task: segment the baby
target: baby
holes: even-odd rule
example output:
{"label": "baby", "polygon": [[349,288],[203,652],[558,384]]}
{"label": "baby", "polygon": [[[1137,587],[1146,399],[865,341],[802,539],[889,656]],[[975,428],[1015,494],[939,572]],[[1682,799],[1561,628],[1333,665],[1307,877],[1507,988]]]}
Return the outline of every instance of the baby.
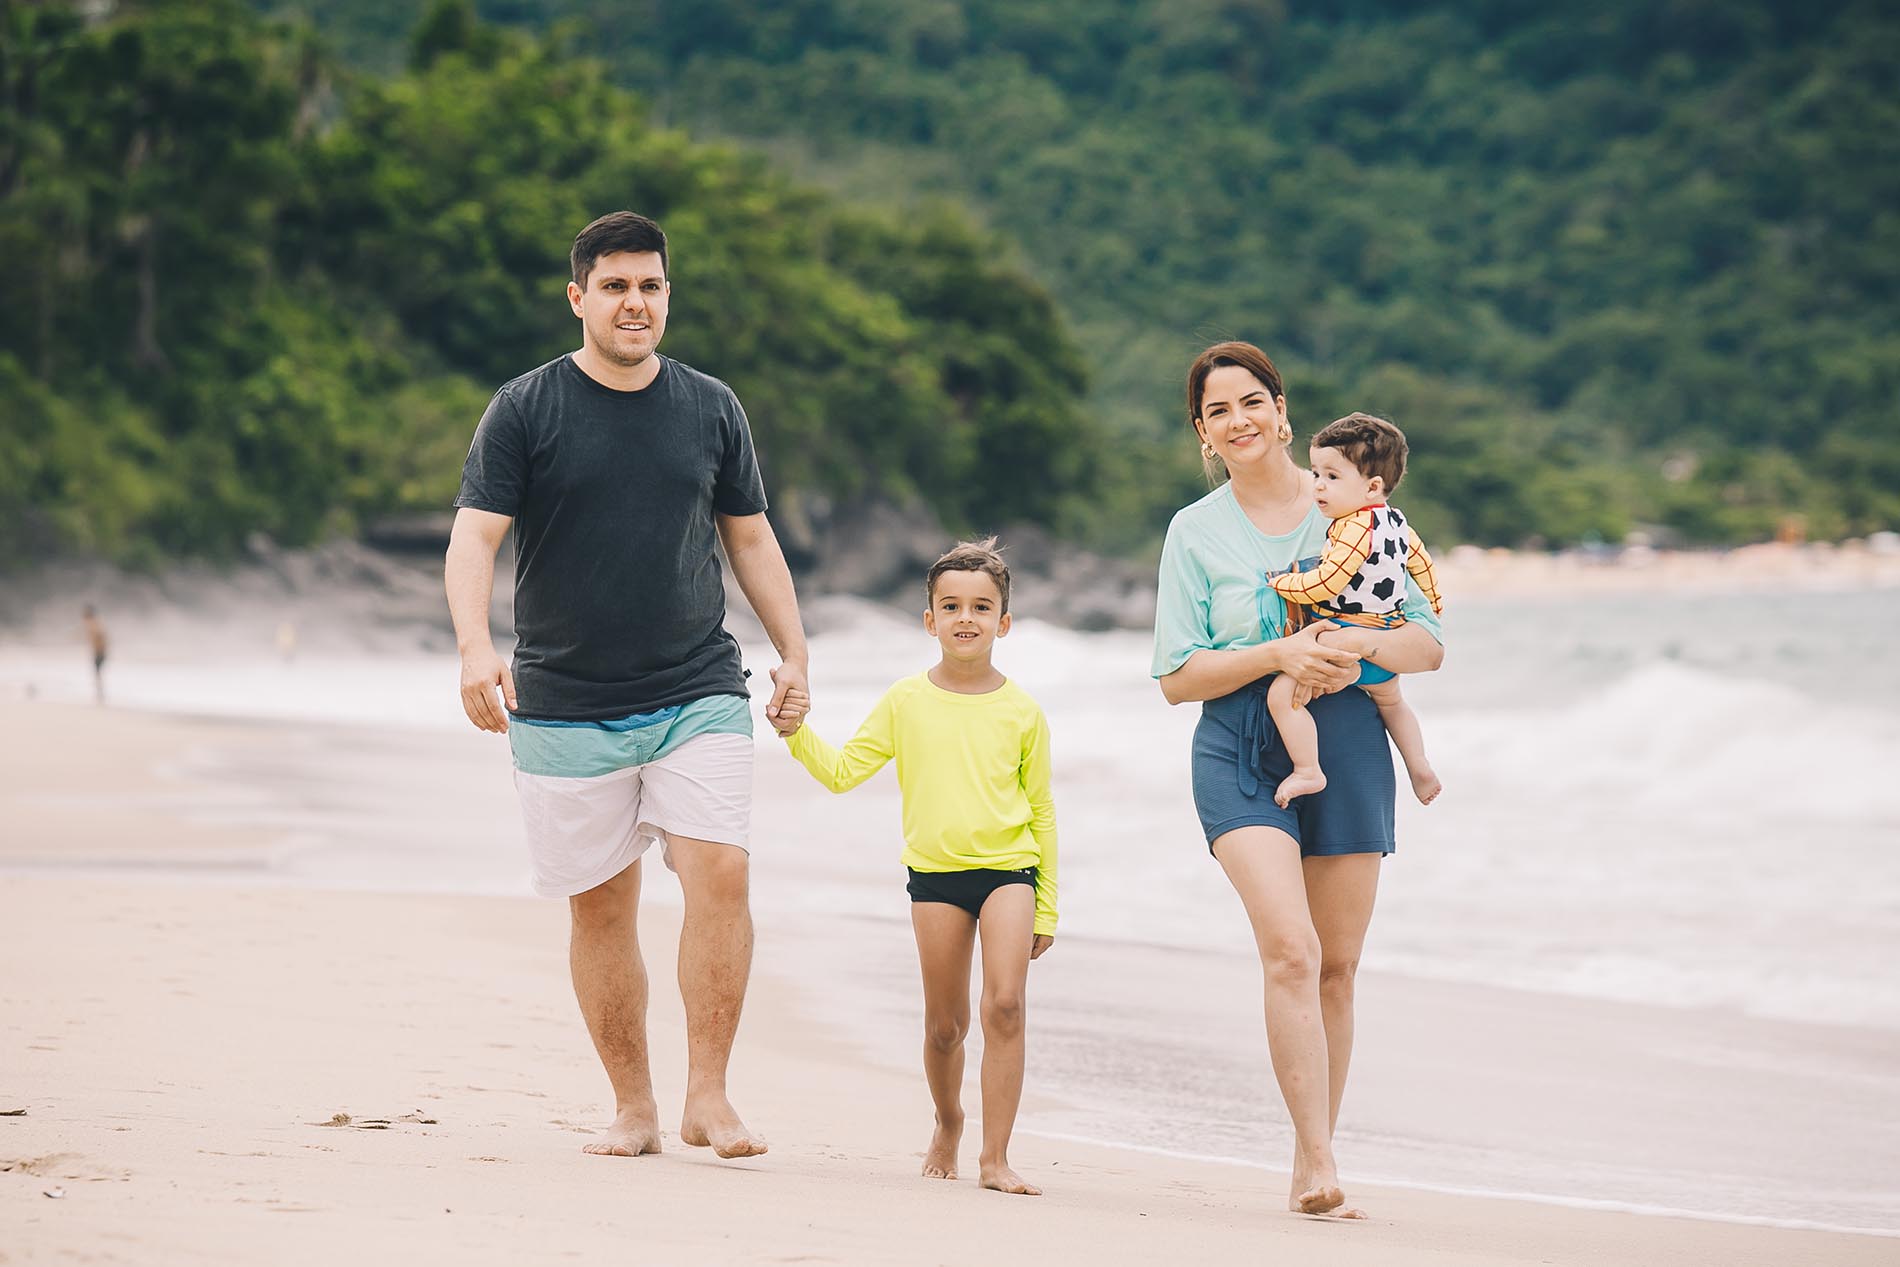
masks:
{"label": "baby", "polygon": [[[1318,617],[1340,624],[1388,630],[1404,623],[1405,574],[1409,572],[1436,614],[1443,608],[1431,558],[1401,512],[1386,502],[1403,477],[1408,447],[1402,431],[1387,420],[1355,412],[1326,426],[1312,438],[1310,455],[1317,508],[1331,520],[1325,554],[1312,570],[1269,576],[1269,585],[1289,602],[1310,606]],[[1400,752],[1419,802],[1429,804],[1443,787],[1426,757],[1420,727],[1393,673],[1364,658],[1357,684],[1375,701],[1385,727]],[[1318,731],[1305,709],[1294,702],[1294,680],[1282,673],[1269,685],[1268,706],[1295,768],[1280,784],[1274,799],[1283,807],[1296,797],[1321,791],[1328,781],[1318,762]]]}

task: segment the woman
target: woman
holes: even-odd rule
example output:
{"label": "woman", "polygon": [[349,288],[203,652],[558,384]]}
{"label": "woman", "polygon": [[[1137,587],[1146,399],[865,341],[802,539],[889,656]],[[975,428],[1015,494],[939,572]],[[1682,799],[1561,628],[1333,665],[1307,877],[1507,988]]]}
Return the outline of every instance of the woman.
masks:
{"label": "woman", "polygon": [[[1174,516],[1161,562],[1153,673],[1170,703],[1203,702],[1193,747],[1193,793],[1210,850],[1244,903],[1262,960],[1269,1045],[1274,1071],[1296,1135],[1289,1208],[1301,1213],[1364,1217],[1345,1206],[1331,1144],[1351,1055],[1354,976],[1374,903],[1381,857],[1392,850],[1395,779],[1386,736],[1372,699],[1352,686],[1362,657],[1400,674],[1434,670],[1442,659],[1437,622],[1414,585],[1408,590],[1406,625],[1388,632],[1313,625],[1277,639],[1278,600],[1265,585],[1265,572],[1307,566],[1323,552],[1327,522],[1314,505],[1311,477],[1289,455],[1293,437],[1281,376],[1261,350],[1243,342],[1207,348],[1191,365],[1187,386],[1189,418],[1206,461],[1224,466],[1229,480]],[[1272,799],[1279,781],[1292,770],[1265,706],[1266,680],[1277,673],[1294,678],[1317,726],[1328,787],[1283,809]]]}

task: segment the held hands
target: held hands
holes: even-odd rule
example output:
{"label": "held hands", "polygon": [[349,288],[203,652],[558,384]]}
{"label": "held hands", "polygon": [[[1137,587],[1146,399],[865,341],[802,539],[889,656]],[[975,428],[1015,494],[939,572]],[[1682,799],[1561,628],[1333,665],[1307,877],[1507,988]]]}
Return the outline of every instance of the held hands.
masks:
{"label": "held hands", "polygon": [[1054,936],[1045,934],[1037,934],[1033,936],[1030,957],[1033,960],[1038,958],[1053,945]]}
{"label": "held hands", "polygon": [[[479,730],[505,734],[508,726],[506,710],[514,710],[517,706],[515,687],[507,663],[492,647],[464,653],[461,660],[460,696],[466,715]],[[501,703],[496,698],[496,686],[501,688]]]}
{"label": "held hands", "polygon": [[787,737],[798,730],[810,708],[809,690],[804,665],[787,662],[770,671],[775,688],[774,695],[764,711],[768,720],[780,737]]}

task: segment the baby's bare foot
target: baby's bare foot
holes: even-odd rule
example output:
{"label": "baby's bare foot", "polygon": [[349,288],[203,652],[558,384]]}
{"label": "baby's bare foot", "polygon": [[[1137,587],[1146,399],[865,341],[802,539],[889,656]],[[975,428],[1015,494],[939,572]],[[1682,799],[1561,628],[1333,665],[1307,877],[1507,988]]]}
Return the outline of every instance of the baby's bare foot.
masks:
{"label": "baby's bare foot", "polygon": [[1442,783],[1431,767],[1427,766],[1417,771],[1408,771],[1415,794],[1421,804],[1431,804],[1442,790]]}
{"label": "baby's bare foot", "polygon": [[769,1151],[766,1142],[747,1128],[721,1094],[688,1101],[683,1117],[680,1135],[681,1141],[691,1146],[710,1146],[723,1159],[761,1155]]}
{"label": "baby's bare foot", "polygon": [[1011,1194],[1026,1195],[1042,1195],[1041,1190],[1022,1179],[1006,1164],[981,1164],[980,1169],[980,1187]]}
{"label": "baby's bare foot", "polygon": [[584,1146],[583,1151],[588,1154],[632,1157],[650,1153],[661,1153],[661,1139],[657,1123],[657,1112],[652,1104],[622,1109],[598,1139]]}
{"label": "baby's bare foot", "polygon": [[1285,809],[1294,798],[1320,792],[1327,786],[1327,777],[1317,766],[1303,769],[1297,767],[1281,781],[1274,797],[1276,804]]}
{"label": "baby's bare foot", "polygon": [[935,1128],[932,1140],[923,1162],[922,1175],[928,1178],[954,1180],[958,1178],[957,1165],[957,1156],[962,1128],[962,1119],[958,1118],[952,1125],[939,1120]]}

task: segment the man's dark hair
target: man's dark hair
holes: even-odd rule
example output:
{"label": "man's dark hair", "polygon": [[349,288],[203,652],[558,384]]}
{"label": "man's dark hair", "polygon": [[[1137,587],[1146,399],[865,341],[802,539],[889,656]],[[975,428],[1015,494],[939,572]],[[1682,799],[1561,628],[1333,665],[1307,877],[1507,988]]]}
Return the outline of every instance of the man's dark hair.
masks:
{"label": "man's dark hair", "polygon": [[1397,488],[1405,472],[1408,447],[1402,431],[1389,421],[1368,414],[1356,412],[1329,424],[1312,437],[1311,446],[1335,449],[1365,478],[1382,477],[1387,496]]}
{"label": "man's dark hair", "polygon": [[583,290],[596,263],[602,256],[620,252],[656,252],[661,260],[663,274],[668,272],[666,235],[655,221],[630,211],[618,211],[599,217],[584,228],[575,238],[570,255],[573,282]]}

